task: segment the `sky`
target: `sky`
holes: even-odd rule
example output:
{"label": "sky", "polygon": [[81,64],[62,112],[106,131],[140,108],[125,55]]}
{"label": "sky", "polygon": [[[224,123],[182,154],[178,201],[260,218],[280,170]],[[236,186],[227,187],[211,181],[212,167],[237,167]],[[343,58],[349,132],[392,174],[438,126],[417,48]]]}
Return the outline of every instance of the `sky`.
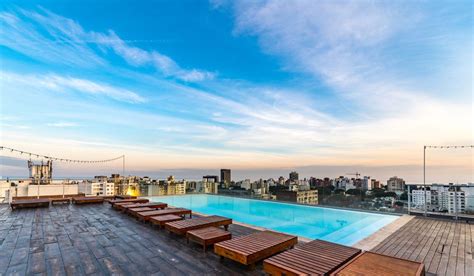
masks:
{"label": "sky", "polygon": [[[276,177],[298,169],[302,177],[334,177],[356,172],[384,181],[394,174],[414,183],[422,183],[423,145],[474,145],[473,76],[473,6],[471,1],[253,1],[51,1],[7,1],[0,2],[0,141],[3,146],[63,158],[94,160],[105,159],[126,154],[126,173],[164,177],[169,174],[184,178],[199,179],[203,174],[217,173],[220,168],[232,168],[234,180]],[[430,149],[427,153],[427,182],[474,182],[473,149],[442,150]],[[96,166],[55,163],[55,176],[77,176],[121,172],[122,164],[118,162]],[[2,150],[0,169],[2,177],[27,175],[26,158]]]}

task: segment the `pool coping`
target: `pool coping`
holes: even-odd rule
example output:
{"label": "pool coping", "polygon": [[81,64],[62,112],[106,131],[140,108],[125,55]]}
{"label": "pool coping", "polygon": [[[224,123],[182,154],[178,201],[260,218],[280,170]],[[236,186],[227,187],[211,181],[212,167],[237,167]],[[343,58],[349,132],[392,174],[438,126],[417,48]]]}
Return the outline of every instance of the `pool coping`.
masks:
{"label": "pool coping", "polygon": [[398,218],[392,222],[384,226],[373,233],[369,236],[359,241],[352,245],[352,247],[355,247],[365,251],[368,251],[374,248],[379,244],[406,224],[416,216],[408,215],[403,215]]}

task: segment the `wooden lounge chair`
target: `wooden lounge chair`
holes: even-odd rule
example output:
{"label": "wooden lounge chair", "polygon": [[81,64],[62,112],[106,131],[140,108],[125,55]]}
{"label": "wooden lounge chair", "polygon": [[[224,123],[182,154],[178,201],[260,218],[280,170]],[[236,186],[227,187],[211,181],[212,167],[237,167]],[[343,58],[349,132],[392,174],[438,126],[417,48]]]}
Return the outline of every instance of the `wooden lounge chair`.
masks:
{"label": "wooden lounge chair", "polygon": [[251,270],[255,265],[255,263],[292,247],[297,244],[298,240],[296,236],[270,231],[267,230],[258,232],[245,236],[238,237],[233,239],[217,243],[214,246],[214,252],[221,257],[221,261],[224,257],[238,262],[244,265],[250,266]]}
{"label": "wooden lounge chair", "polygon": [[11,209],[26,208],[46,207],[49,207],[50,201],[51,200],[47,199],[43,198],[44,199],[38,198],[40,199],[29,199],[13,200],[10,204]]}
{"label": "wooden lounge chair", "polygon": [[121,203],[116,203],[112,205],[112,208],[120,211],[123,211],[125,207],[137,204],[133,202],[119,202]]}
{"label": "wooden lounge chair", "polygon": [[425,271],[424,264],[419,262],[393,257],[372,252],[364,252],[347,263],[331,274],[332,275],[352,275],[395,276],[425,276]]}
{"label": "wooden lounge chair", "polygon": [[297,275],[327,275],[335,270],[353,258],[361,253],[361,250],[356,248],[345,246],[321,240],[315,240],[304,244],[295,246],[297,247],[264,260],[263,265],[264,271],[271,275],[286,275],[290,276]]}
{"label": "wooden lounge chair", "polygon": [[117,199],[134,199],[138,198],[136,196],[124,195],[115,195],[114,198]]}
{"label": "wooden lounge chair", "polygon": [[146,203],[150,201],[148,199],[144,199],[140,198],[142,199],[120,199],[110,200],[109,203],[113,206],[118,203],[124,203],[128,202],[135,203]]}
{"label": "wooden lounge chair", "polygon": [[203,251],[206,252],[208,246],[216,243],[221,241],[230,240],[232,236],[230,232],[226,231],[221,228],[217,227],[208,227],[189,231],[186,234],[187,242],[192,241],[197,243],[203,246]]}
{"label": "wooden lounge chair", "polygon": [[158,228],[163,228],[165,223],[182,220],[183,218],[182,216],[174,215],[173,215],[169,214],[171,215],[167,215],[155,216],[150,218],[150,221],[152,225],[157,225],[160,227]]}
{"label": "wooden lounge chair", "polygon": [[215,227],[224,226],[225,230],[228,230],[228,225],[232,224],[232,219],[220,216],[209,216],[205,217],[201,217],[187,220],[165,223],[165,229],[173,233],[180,235],[185,235],[187,231],[214,226]]}
{"label": "wooden lounge chair", "polygon": [[72,199],[72,203],[77,204],[94,204],[103,203],[104,201],[105,200],[101,197],[73,197]]}
{"label": "wooden lounge chair", "polygon": [[135,208],[132,208],[128,209],[128,213],[132,216],[136,217],[138,212],[142,212],[151,211],[157,210],[155,208],[145,207],[139,207]]}
{"label": "wooden lounge chair", "polygon": [[158,202],[148,202],[148,203],[130,204],[122,206],[122,208],[121,208],[123,212],[127,213],[129,209],[134,208],[147,207],[155,209],[163,209],[167,207],[168,206],[166,203]]}
{"label": "wooden lounge chair", "polygon": [[192,217],[192,213],[191,210],[183,208],[168,208],[170,209],[157,210],[153,211],[141,212],[137,213],[137,217],[138,219],[146,222],[150,220],[151,217],[155,216],[168,215],[170,214],[182,216],[189,215],[190,219]]}

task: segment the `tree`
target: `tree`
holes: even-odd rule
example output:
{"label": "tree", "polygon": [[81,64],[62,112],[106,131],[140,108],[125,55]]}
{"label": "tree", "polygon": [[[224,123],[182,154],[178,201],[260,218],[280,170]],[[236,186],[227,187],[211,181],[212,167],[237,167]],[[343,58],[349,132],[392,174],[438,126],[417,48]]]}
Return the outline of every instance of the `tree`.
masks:
{"label": "tree", "polygon": [[386,192],[385,194],[384,192],[384,197],[390,197],[397,198],[397,194],[394,192]]}
{"label": "tree", "polygon": [[357,196],[365,195],[365,192],[360,189],[350,189],[346,191],[346,194]]}
{"label": "tree", "polygon": [[407,192],[403,192],[400,196],[400,200],[408,201],[406,200],[408,200],[408,193]]}
{"label": "tree", "polygon": [[385,195],[385,190],[380,188],[375,188],[371,190],[371,194],[375,197],[384,197]]}

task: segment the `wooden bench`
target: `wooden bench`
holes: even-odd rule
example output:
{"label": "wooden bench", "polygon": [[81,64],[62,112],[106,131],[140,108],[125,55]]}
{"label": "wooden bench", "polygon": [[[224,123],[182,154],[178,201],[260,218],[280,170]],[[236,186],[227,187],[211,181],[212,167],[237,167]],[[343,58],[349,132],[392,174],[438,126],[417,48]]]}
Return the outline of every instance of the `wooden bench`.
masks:
{"label": "wooden bench", "polygon": [[182,208],[168,208],[170,209],[157,210],[137,213],[137,219],[145,222],[149,221],[151,217],[164,215],[168,215],[170,214],[182,216],[189,215],[190,219],[192,216],[192,211],[188,209]]}
{"label": "wooden bench", "polygon": [[104,201],[105,200],[101,197],[73,197],[72,200],[73,203],[76,204],[80,205],[83,204],[102,204]]}
{"label": "wooden bench", "polygon": [[251,270],[254,268],[256,262],[264,259],[288,249],[297,244],[298,241],[297,236],[295,236],[267,230],[258,232],[245,236],[238,237],[233,239],[217,243],[214,246],[214,252],[221,257],[221,261],[224,257],[248,266]]}
{"label": "wooden bench", "polygon": [[182,216],[174,215],[171,214],[169,215],[155,216],[150,218],[150,223],[151,221],[152,225],[157,225],[160,227],[158,228],[163,228],[165,223],[182,220],[183,218]]}
{"label": "wooden bench", "polygon": [[335,270],[353,258],[361,253],[361,250],[356,248],[345,246],[321,240],[315,240],[302,245],[298,245],[293,249],[284,252],[264,260],[263,265],[264,271],[271,275],[285,275],[289,276],[304,275],[327,275]]}
{"label": "wooden bench", "polygon": [[71,198],[67,197],[63,198],[51,198],[50,200],[52,205],[56,203],[65,203],[69,204],[71,202]]}
{"label": "wooden bench", "polygon": [[41,199],[31,199],[17,200],[13,200],[10,204],[10,206],[12,210],[22,208],[28,208],[45,207],[49,207],[50,201],[49,199],[43,199],[39,198]]}
{"label": "wooden bench", "polygon": [[190,240],[191,241],[195,242],[203,246],[203,251],[206,252],[208,246],[223,241],[231,239],[232,236],[231,233],[220,228],[216,227],[207,227],[205,228],[188,231],[186,234],[188,244]]}
{"label": "wooden bench", "polygon": [[165,225],[166,230],[167,230],[178,235],[185,235],[188,231],[202,228],[211,227],[215,227],[224,226],[225,230],[228,230],[228,225],[232,224],[232,219],[220,216],[208,216],[206,217],[200,217],[192,219],[186,220],[167,223]]}
{"label": "wooden bench", "polygon": [[363,275],[386,276],[421,276],[425,275],[424,263],[393,257],[372,252],[364,252],[347,263],[331,274],[340,276],[347,275]]}

